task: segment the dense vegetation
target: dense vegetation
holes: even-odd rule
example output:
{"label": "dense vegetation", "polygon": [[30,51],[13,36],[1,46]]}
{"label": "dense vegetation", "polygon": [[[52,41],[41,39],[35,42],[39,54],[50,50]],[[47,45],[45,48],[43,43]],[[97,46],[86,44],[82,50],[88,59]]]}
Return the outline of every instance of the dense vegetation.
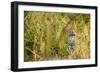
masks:
{"label": "dense vegetation", "polygon": [[[88,14],[70,13],[66,13],[44,12],[39,12],[25,11],[24,14],[24,61],[37,61],[50,60],[54,60],[71,59],[85,59],[90,58],[90,15]],[[68,46],[68,37],[69,39],[68,33],[69,35],[72,30],[75,34],[75,46],[74,50],[71,50]]]}

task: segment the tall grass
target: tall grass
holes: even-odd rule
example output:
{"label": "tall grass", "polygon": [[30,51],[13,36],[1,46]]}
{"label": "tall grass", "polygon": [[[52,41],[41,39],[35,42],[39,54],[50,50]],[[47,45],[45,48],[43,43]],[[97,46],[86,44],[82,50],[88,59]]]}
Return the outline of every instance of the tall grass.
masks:
{"label": "tall grass", "polygon": [[[90,15],[88,14],[70,13],[64,13],[46,12],[39,12],[25,11],[24,14],[24,61],[28,62],[29,61],[36,61],[53,60],[71,59],[85,59],[90,58]],[[71,50],[68,46],[68,40],[69,36],[68,35],[72,30],[75,34],[75,46],[74,50]]]}

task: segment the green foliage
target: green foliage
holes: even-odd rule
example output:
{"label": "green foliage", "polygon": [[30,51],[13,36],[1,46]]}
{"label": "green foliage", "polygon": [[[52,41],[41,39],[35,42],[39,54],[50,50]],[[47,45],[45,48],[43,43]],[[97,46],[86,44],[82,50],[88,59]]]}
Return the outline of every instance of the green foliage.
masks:
{"label": "green foliage", "polygon": [[[70,28],[66,26],[70,26],[74,27],[75,32],[77,33],[77,38],[78,36],[82,31],[83,33],[84,26],[89,26],[90,21],[90,17],[89,14],[83,14],[67,13],[56,13],[50,12],[52,13],[48,12],[39,12],[25,11],[24,14],[24,51],[25,49],[24,56],[24,61],[39,61],[44,60],[61,59],[68,59],[69,54],[70,56],[70,51],[68,47],[68,43],[65,42],[68,42],[68,39],[65,38],[68,37],[66,33],[71,30],[66,31],[65,29],[69,29]],[[79,38],[78,40],[80,40]],[[82,42],[81,40],[80,42]]]}

